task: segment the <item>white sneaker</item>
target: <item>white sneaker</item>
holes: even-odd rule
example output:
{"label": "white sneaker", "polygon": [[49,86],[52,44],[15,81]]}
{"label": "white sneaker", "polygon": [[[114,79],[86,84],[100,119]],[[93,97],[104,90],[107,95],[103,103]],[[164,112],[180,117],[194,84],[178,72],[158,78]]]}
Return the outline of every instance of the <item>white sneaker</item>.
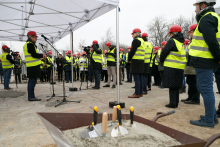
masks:
{"label": "white sneaker", "polygon": [[88,86],[92,86],[92,84],[89,80],[88,85]]}

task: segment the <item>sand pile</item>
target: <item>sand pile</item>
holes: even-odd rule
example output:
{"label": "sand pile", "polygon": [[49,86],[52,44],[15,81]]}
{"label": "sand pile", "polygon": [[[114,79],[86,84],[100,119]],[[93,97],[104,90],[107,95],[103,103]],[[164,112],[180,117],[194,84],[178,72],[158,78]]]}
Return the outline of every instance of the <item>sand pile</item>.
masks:
{"label": "sand pile", "polygon": [[106,137],[88,138],[87,137],[84,141],[79,134],[80,132],[84,131],[87,127],[87,126],[70,130],[63,131],[64,135],[64,139],[68,141],[70,143],[77,147],[129,147],[162,147],[169,146],[182,145],[178,141],[155,129],[140,123],[136,122],[134,123],[138,126],[136,128],[128,127],[130,126],[126,125],[124,125],[130,121],[123,121],[123,127],[124,127],[128,130],[128,134],[126,135],[116,137],[112,138],[111,133],[112,129],[116,126],[108,127],[107,129],[108,133],[107,131]]}

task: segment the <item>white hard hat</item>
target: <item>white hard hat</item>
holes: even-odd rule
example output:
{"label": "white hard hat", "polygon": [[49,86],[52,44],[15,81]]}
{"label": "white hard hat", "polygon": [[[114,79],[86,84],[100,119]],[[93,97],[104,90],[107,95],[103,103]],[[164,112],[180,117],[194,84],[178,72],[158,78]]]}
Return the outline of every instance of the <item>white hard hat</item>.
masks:
{"label": "white hard hat", "polygon": [[59,52],[60,55],[63,55],[61,54],[63,53]]}
{"label": "white hard hat", "polygon": [[213,3],[217,1],[215,0],[196,0],[196,3],[193,4],[195,7],[197,3],[198,4],[202,2],[210,3],[214,2]]}

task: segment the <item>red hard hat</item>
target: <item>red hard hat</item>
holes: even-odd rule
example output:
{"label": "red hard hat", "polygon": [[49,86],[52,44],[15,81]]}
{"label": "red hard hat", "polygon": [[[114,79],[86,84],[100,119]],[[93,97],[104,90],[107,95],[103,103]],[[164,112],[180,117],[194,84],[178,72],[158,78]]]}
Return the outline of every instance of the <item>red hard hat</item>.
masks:
{"label": "red hard hat", "polygon": [[129,49],[131,49],[130,45],[128,48]]}
{"label": "red hard hat", "polygon": [[107,50],[104,50],[104,54],[107,53]]}
{"label": "red hard hat", "polygon": [[159,48],[160,47],[156,46],[155,45],[154,50],[158,50]]}
{"label": "red hard hat", "polygon": [[139,28],[135,28],[131,34],[132,35],[137,32],[141,33],[141,30]]}
{"label": "red hard hat", "polygon": [[43,58],[48,56],[44,55],[43,54]]}
{"label": "red hard hat", "polygon": [[83,54],[84,53],[79,54],[82,56]]}
{"label": "red hard hat", "polygon": [[30,35],[38,37],[35,31],[29,31],[27,34],[28,37]]}
{"label": "red hard hat", "polygon": [[86,52],[81,53],[84,54],[86,54]]}
{"label": "red hard hat", "polygon": [[107,42],[106,45],[108,48],[111,44],[111,42]]}
{"label": "red hard hat", "polygon": [[80,54],[81,53],[77,53],[78,57]]}
{"label": "red hard hat", "polygon": [[120,50],[120,51],[124,51],[121,47]]}
{"label": "red hard hat", "polygon": [[66,53],[70,54],[69,53],[71,54],[71,50],[67,50],[69,51]]}
{"label": "red hard hat", "polygon": [[98,44],[98,42],[99,41],[95,40],[94,39],[93,44]]}
{"label": "red hard hat", "polygon": [[171,25],[169,32],[167,33],[176,32],[182,32],[182,28],[178,25],[173,25],[172,27]]}
{"label": "red hard hat", "polygon": [[52,51],[49,51],[48,54],[52,54]]}
{"label": "red hard hat", "polygon": [[146,33],[142,33],[142,36],[140,37],[148,37],[148,34]]}
{"label": "red hard hat", "polygon": [[190,41],[191,40],[185,39],[184,43],[182,44],[187,44],[188,45]]}
{"label": "red hard hat", "polygon": [[75,54],[72,54],[72,56],[75,56]]}
{"label": "red hard hat", "polygon": [[8,48],[10,49],[7,45],[3,45],[2,48],[4,50]]}
{"label": "red hard hat", "polygon": [[19,52],[15,53],[18,55],[19,55]]}
{"label": "red hard hat", "polygon": [[93,48],[93,45],[91,45],[90,48]]}
{"label": "red hard hat", "polygon": [[197,25],[198,24],[192,24],[190,27],[190,31],[189,29],[188,33],[191,31],[196,29]]}
{"label": "red hard hat", "polygon": [[159,48],[160,51],[162,48]]}
{"label": "red hard hat", "polygon": [[166,41],[163,41],[161,44],[165,46],[167,43]]}
{"label": "red hard hat", "polygon": [[65,54],[68,54],[66,51]]}

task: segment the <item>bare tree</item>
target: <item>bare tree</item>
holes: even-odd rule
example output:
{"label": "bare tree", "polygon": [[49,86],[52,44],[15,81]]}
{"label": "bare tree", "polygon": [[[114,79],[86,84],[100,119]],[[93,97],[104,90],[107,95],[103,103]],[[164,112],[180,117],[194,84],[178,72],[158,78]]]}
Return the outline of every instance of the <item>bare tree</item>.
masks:
{"label": "bare tree", "polygon": [[86,46],[86,44],[85,39],[81,40],[80,38],[80,42],[78,44],[78,48],[80,52],[83,52],[84,47],[82,46]]}
{"label": "bare tree", "polygon": [[111,27],[109,27],[105,33],[105,35],[101,38],[101,42],[99,44],[100,48],[104,50],[107,50],[106,44],[107,42],[111,42],[113,45],[115,43],[114,39],[115,41],[114,37],[115,38],[112,32]]}
{"label": "bare tree", "polygon": [[167,24],[166,20],[164,16],[158,16],[156,17],[152,20],[152,22],[151,20],[149,25],[147,25],[147,31],[149,38],[149,42],[151,42],[153,46],[160,46],[162,42],[168,40],[168,28],[169,30],[168,23]]}

